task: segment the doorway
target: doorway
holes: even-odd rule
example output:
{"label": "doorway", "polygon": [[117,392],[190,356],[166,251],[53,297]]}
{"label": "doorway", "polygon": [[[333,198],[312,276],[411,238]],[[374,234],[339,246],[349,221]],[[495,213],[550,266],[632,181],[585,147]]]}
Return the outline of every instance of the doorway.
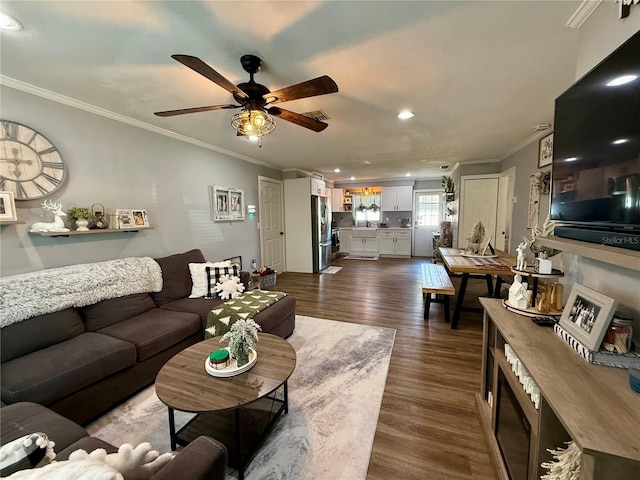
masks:
{"label": "doorway", "polygon": [[413,256],[422,257],[433,257],[433,234],[440,230],[440,223],[443,219],[442,200],[441,191],[437,190],[416,190],[414,193],[414,210],[413,214],[414,222],[413,247]]}
{"label": "doorway", "polygon": [[283,191],[283,181],[272,179],[267,177],[259,176],[258,179],[259,205],[260,245],[261,265],[267,265],[279,272],[286,272],[285,257]]}

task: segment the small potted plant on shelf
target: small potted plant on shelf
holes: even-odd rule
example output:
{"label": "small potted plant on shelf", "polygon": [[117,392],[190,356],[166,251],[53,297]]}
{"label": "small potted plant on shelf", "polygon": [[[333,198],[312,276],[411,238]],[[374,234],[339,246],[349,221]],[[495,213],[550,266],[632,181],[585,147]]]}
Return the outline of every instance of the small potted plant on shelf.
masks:
{"label": "small potted plant on shelf", "polygon": [[446,201],[452,201],[454,198],[454,192],[455,186],[453,180],[450,176],[443,176],[441,183],[445,196]]}
{"label": "small potted plant on shelf", "polygon": [[91,221],[94,217],[92,213],[88,208],[84,207],[72,207],[67,210],[67,215],[69,223],[72,228],[75,227],[75,231],[87,231],[90,229],[88,227]]}
{"label": "small potted plant on shelf", "polygon": [[230,340],[228,346],[231,357],[237,361],[237,366],[241,367],[249,362],[250,351],[254,349],[258,340],[258,331],[261,331],[261,327],[252,319],[247,320],[239,320],[232,324],[229,331],[223,335],[220,341]]}

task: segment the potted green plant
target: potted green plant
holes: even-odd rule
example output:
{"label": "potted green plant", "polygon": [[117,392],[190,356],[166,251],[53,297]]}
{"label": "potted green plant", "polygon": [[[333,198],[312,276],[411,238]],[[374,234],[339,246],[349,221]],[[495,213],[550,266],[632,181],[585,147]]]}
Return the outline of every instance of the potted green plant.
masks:
{"label": "potted green plant", "polygon": [[441,182],[442,187],[447,201],[453,200],[454,195],[455,185],[453,179],[449,176],[443,176]]}
{"label": "potted green plant", "polygon": [[89,231],[88,225],[94,217],[93,213],[88,208],[84,207],[72,207],[67,210],[67,215],[69,223],[72,228],[74,227],[78,231]]}
{"label": "potted green plant", "polygon": [[248,363],[250,351],[254,349],[258,340],[258,333],[261,329],[260,325],[256,323],[252,318],[248,320],[239,320],[232,324],[229,331],[223,335],[220,341],[230,340],[228,346],[231,358],[236,359],[238,368]]}

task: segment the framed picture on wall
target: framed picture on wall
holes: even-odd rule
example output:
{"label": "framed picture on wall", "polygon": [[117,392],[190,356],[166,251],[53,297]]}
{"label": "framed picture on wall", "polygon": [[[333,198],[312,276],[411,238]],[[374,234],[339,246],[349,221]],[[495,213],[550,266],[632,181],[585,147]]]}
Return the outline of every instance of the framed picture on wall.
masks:
{"label": "framed picture on wall", "polygon": [[240,189],[218,186],[209,186],[210,198],[210,205],[213,221],[225,221],[244,220],[244,190]]}
{"label": "framed picture on wall", "polygon": [[17,221],[17,214],[15,206],[15,202],[14,193],[11,191],[0,191],[0,221]]}
{"label": "framed picture on wall", "polygon": [[560,326],[588,349],[594,351],[598,350],[617,306],[617,301],[576,282],[572,288],[559,322]]}
{"label": "framed picture on wall", "polygon": [[553,156],[553,133],[549,133],[549,134],[543,137],[539,141],[538,168],[542,168],[551,165]]}

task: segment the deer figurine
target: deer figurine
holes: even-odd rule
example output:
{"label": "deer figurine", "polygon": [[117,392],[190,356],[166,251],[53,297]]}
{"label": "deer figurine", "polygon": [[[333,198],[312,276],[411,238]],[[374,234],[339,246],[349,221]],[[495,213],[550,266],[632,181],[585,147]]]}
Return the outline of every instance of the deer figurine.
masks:
{"label": "deer figurine", "polygon": [[62,203],[55,203],[46,200],[41,205],[45,211],[51,211],[55,217],[54,221],[50,223],[46,222],[37,222],[32,225],[30,232],[67,232],[71,229],[65,227],[64,223],[61,217],[66,215],[66,213],[62,211]]}

